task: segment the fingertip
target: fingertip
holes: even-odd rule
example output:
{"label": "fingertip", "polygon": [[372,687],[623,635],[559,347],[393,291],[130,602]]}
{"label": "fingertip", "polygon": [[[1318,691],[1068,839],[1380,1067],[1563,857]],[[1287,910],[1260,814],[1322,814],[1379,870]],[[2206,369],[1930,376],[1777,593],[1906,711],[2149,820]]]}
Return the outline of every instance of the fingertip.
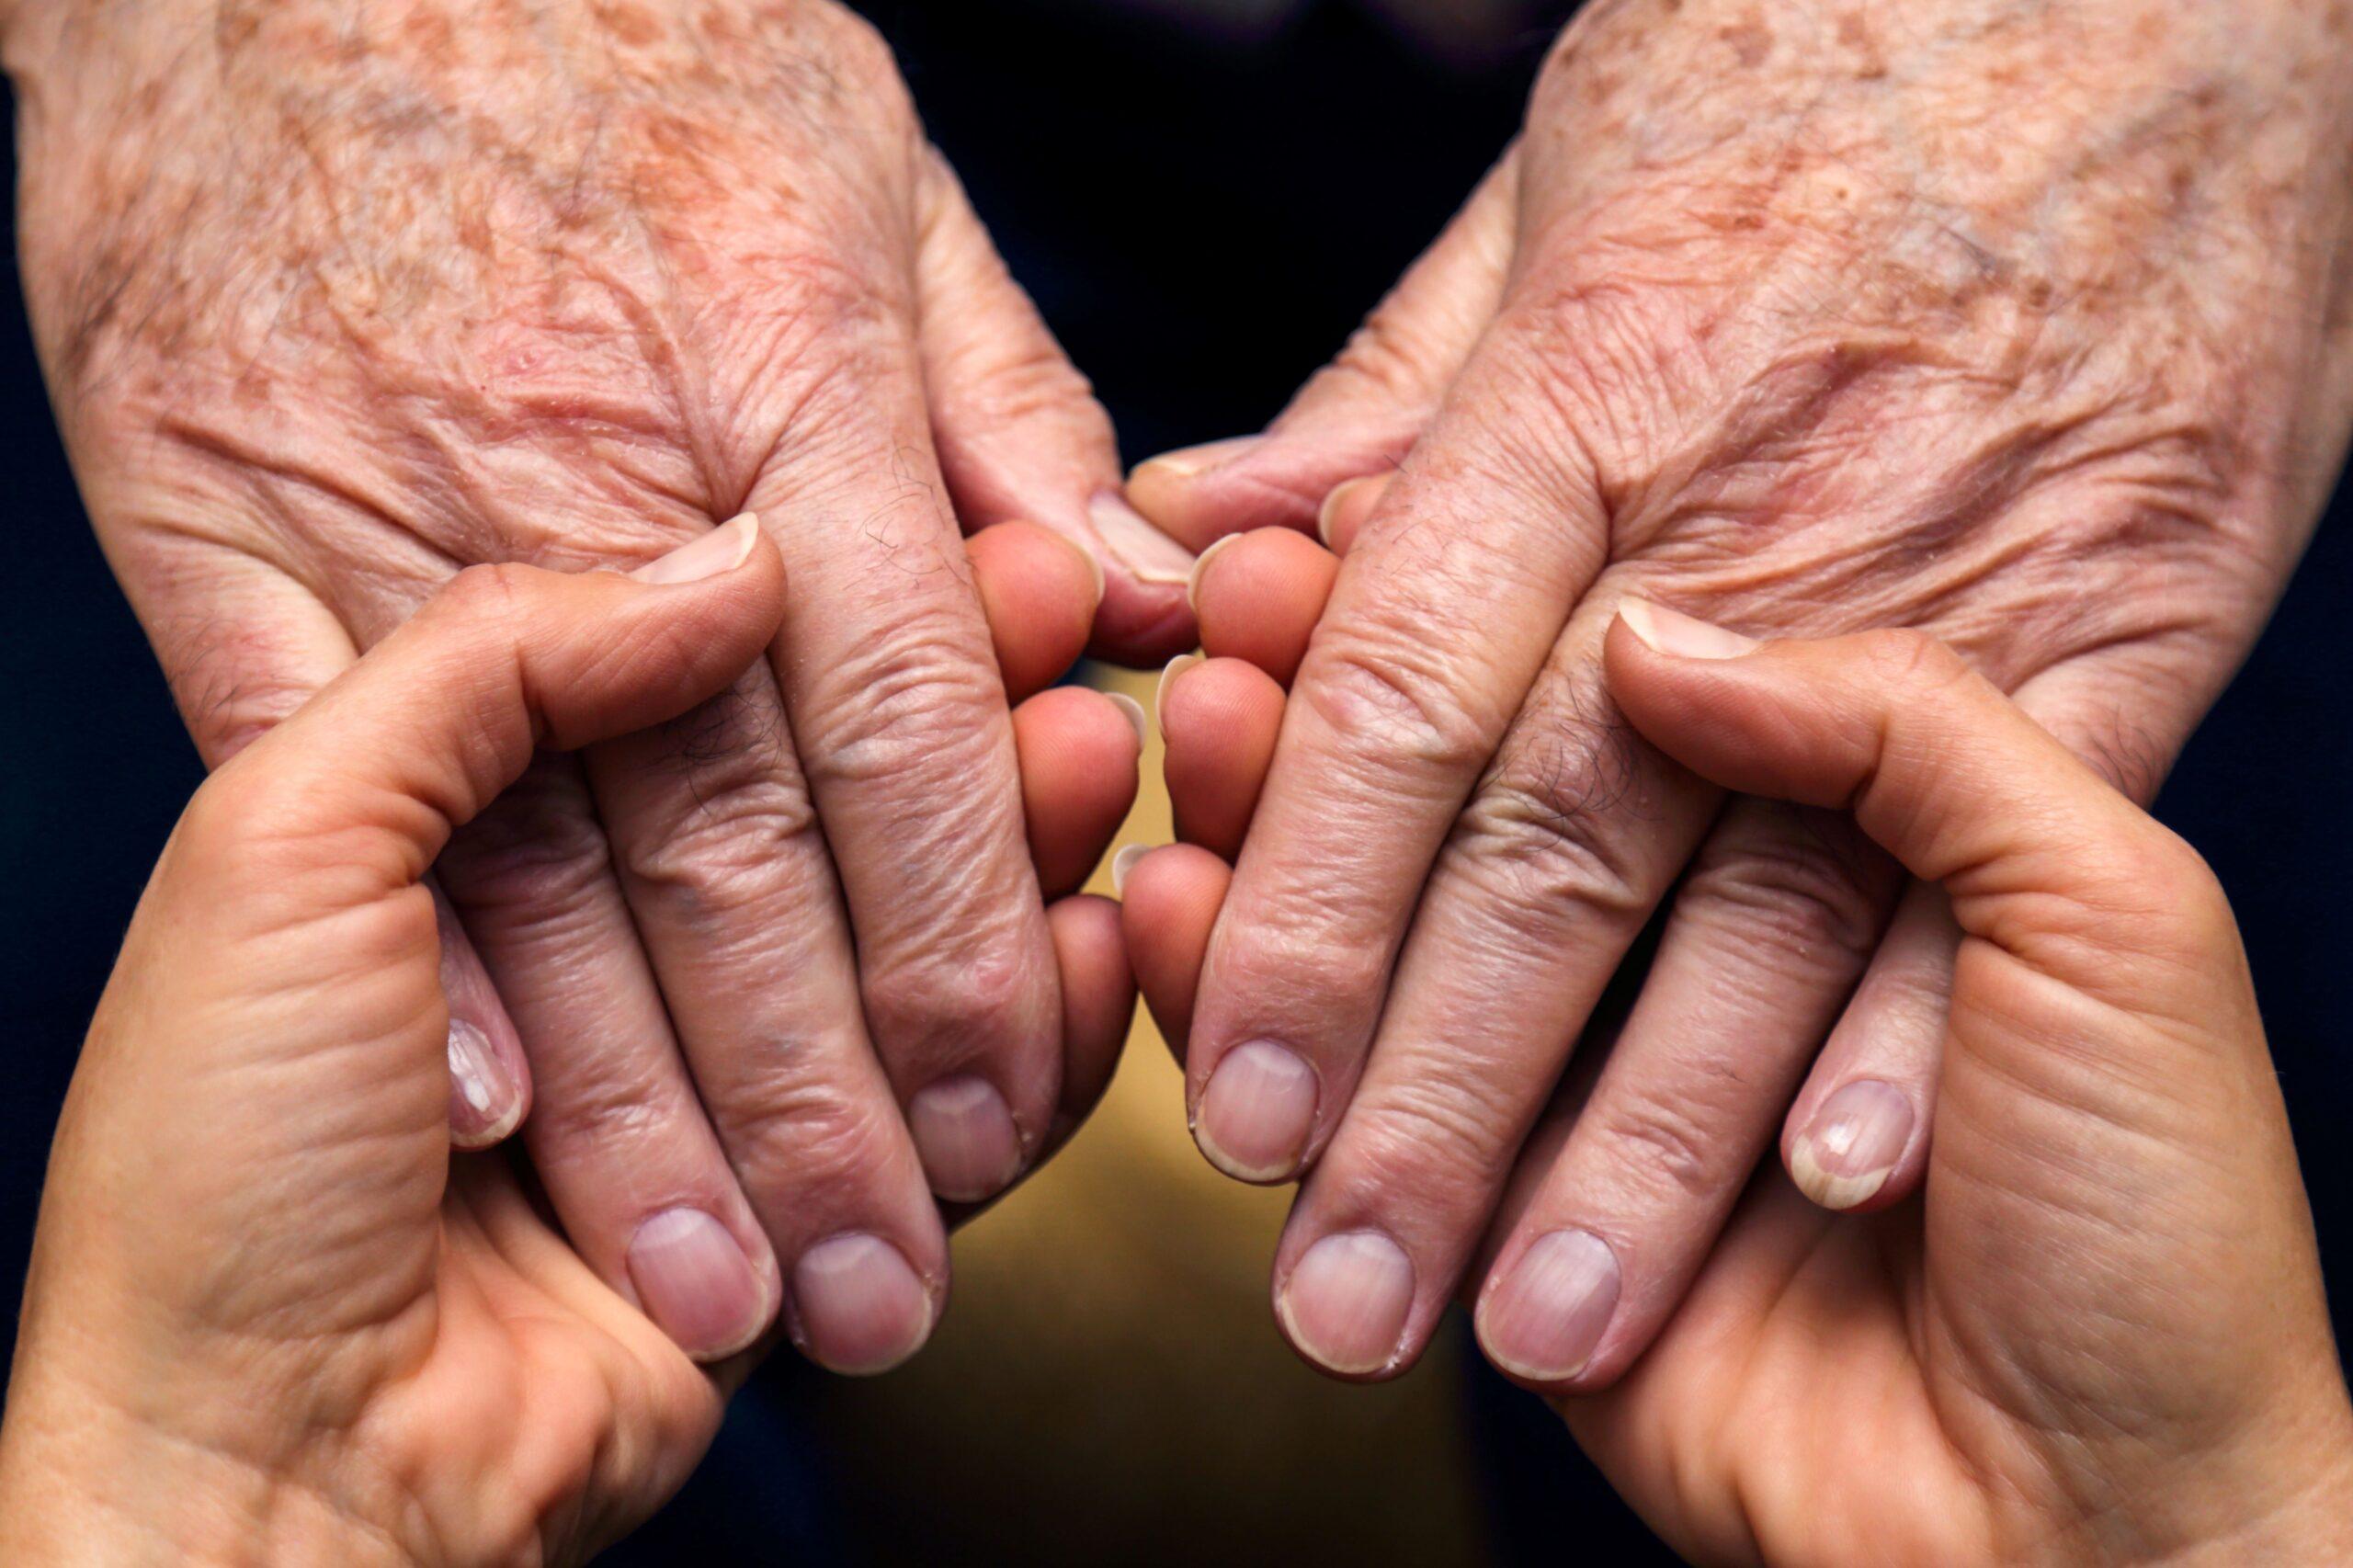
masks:
{"label": "fingertip", "polygon": [[[1277,527],[1230,539],[1203,559],[1204,569],[1197,574],[1194,601],[1205,652],[1212,657],[1243,658],[1287,687],[1296,672],[1330,596],[1338,570],[1337,558],[1303,534]],[[1212,562],[1217,567],[1213,575],[1205,568]]]}
{"label": "fingertip", "polygon": [[1030,845],[1040,884],[1050,897],[1074,890],[1092,869],[1134,801],[1144,736],[1142,710],[1132,699],[1076,687],[1058,687],[1021,702],[1012,712],[1016,751]]}
{"label": "fingertip", "polygon": [[988,622],[1001,673],[1009,697],[1016,701],[1053,683],[1075,663],[1087,644],[1107,585],[1101,562],[1078,544],[1042,525],[1012,520],[983,529],[965,541],[976,590]]}
{"label": "fingertip", "polygon": [[1285,693],[1270,676],[1240,659],[1211,659],[1180,672],[1184,679],[1169,681],[1163,697],[1161,721],[1165,744],[1164,772],[1181,837],[1230,858],[1238,853],[1272,762],[1285,708]]}
{"label": "fingertip", "polygon": [[1137,989],[1128,961],[1120,904],[1098,896],[1081,894],[1051,904],[1046,915],[1062,977],[1065,1063],[1061,1115],[1074,1123],[1086,1116],[1110,1083],[1132,1019]]}
{"label": "fingertip", "polygon": [[1327,550],[1338,556],[1347,556],[1364,523],[1375,513],[1395,479],[1392,472],[1349,479],[1334,487],[1320,506],[1317,518],[1317,535]]}
{"label": "fingertip", "polygon": [[1136,983],[1169,1044],[1181,1058],[1189,1026],[1193,1000],[1211,933],[1231,881],[1231,869],[1215,855],[1193,846],[1172,845],[1153,849],[1131,863],[1126,879],[1121,906],[1122,927]]}

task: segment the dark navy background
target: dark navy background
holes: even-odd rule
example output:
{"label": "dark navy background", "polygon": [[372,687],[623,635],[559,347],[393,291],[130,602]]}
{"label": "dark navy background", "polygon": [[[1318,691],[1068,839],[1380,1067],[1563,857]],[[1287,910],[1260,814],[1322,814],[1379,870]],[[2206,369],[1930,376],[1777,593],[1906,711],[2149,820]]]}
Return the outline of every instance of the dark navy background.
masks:
{"label": "dark navy background", "polygon": [[[1272,41],[1220,44],[1086,5],[933,2],[864,6],[894,41],[934,136],[956,163],[1010,262],[1115,414],[1130,457],[1258,427],[1433,234],[1510,134],[1544,33],[1484,68],[1447,63],[1332,5]],[[10,547],[0,565],[0,1290],[12,1328],[48,1138],[84,1028],[151,861],[199,773],[151,657],[81,517],[11,286],[0,318],[0,516]],[[2181,764],[2159,808],[2221,870],[2245,931],[2337,1296],[2340,1338],[2353,1240],[2353,1074],[2342,1051],[2353,880],[2353,697],[2348,697],[2346,607],[2353,585],[2353,510],[2341,492],[2270,631]],[[673,1508],[608,1561],[631,1564],[862,1559],[830,1526],[822,1442],[801,1416],[807,1377],[784,1358],[738,1403],[709,1463]],[[1533,1401],[1488,1378],[1464,1389],[1490,1478],[1498,1540],[1513,1561],[1665,1562]],[[1181,1559],[1181,1543],[1138,1542],[1135,1562]],[[989,1561],[981,1528],[970,1560]]]}

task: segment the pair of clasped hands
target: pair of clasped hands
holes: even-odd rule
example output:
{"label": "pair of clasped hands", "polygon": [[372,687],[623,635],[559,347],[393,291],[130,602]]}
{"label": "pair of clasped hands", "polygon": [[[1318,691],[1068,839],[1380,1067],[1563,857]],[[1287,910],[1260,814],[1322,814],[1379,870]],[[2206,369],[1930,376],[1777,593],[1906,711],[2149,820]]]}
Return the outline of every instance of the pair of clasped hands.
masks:
{"label": "pair of clasped hands", "polygon": [[[62,426],[98,532],[213,773],[165,850],[97,1019],[58,1136],[0,1448],[0,1549],[14,1559],[466,1562],[580,1556],[659,1506],[710,1442],[725,1392],[775,1335],[836,1370],[880,1371],[921,1346],[947,1296],[949,1223],[1034,1170],[1101,1094],[1141,992],[1184,1055],[1196,1139],[1228,1174],[1302,1187],[1274,1261],[1274,1315],[1309,1361],[1352,1379],[1403,1371],[1461,1299],[1491,1360],[1548,1396],[1635,1507],[1696,1558],[1790,1562],[2343,1558],[2353,1441],[2302,1190],[2229,911],[2202,866],[2140,811],[2293,570],[2353,423],[2341,267],[2353,220],[2344,17],[2284,1],[2024,8],[1626,0],[1572,25],[1544,68],[1519,141],[1353,342],[1264,433],[1120,469],[1108,421],[996,257],[872,32],[823,0],[650,7],[165,0],[132,14],[0,4],[21,116],[24,284]],[[1055,679],[1085,651],[1167,670],[1156,701],[1181,838],[1120,865],[1120,903],[1078,894],[1131,803],[1145,714]],[[1655,915],[1658,945],[1626,1010],[1604,997]]]}
{"label": "pair of clasped hands", "polygon": [[[1639,742],[1704,784],[1839,814],[1928,886],[1944,889],[1962,935],[1939,1052],[1926,1202],[1879,1203],[1896,1150],[1867,1151],[1841,1111],[1790,1154],[1807,1195],[1774,1175],[1753,1184],[1688,1273],[1646,1285],[1641,1240],[1563,1158],[1626,1061],[1575,1084],[1529,1142],[1518,1173],[1458,1200],[1502,1210],[1488,1239],[1405,1252],[1380,1189],[1452,1136],[1506,1142],[1528,1120],[1498,1102],[1488,1124],[1411,1122],[1394,1057],[1374,1056],[1307,1182],[1277,1263],[1277,1304],[1295,1345],[1336,1371],[1377,1376],[1408,1362],[1443,1299],[1471,1289],[1488,1354],[1559,1407],[1616,1483],[1679,1547],[1723,1561],[2332,1561],[2353,1542],[2353,1423],[2334,1355],[2309,1215],[2231,912],[2204,864],[1938,642],[1908,631],[1761,642],[1629,597],[1602,631],[1602,681]],[[662,1299],[600,1275],[500,1154],[451,1155],[449,1123],[473,1109],[451,1064],[445,954],[427,869],[549,747],[569,750],[655,732],[736,682],[774,638],[790,591],[779,554],[747,515],[631,575],[478,566],[203,786],[168,843],[100,1009],[57,1138],[0,1453],[0,1536],[14,1561],[482,1562],[572,1556],[642,1517],[685,1478],[749,1357],[699,1366],[654,1318],[702,1326],[731,1281]],[[1147,995],[1199,1050],[1204,968],[1234,960],[1233,873],[1208,849],[1169,847],[1127,869],[1125,922]],[[1188,821],[1211,838],[1248,815],[1280,722],[1281,694],[1256,665],[1212,661],[1164,691]],[[1086,898],[1052,911],[1074,1074],[1100,1085],[1130,998],[1113,904]],[[930,1311],[874,1287],[812,1321],[807,1259],[858,1279],[877,1240],[858,1237],[805,1254],[784,1310],[794,1340],[880,1365],[919,1341]],[[1253,1065],[1242,1091],[1212,1070],[1200,1113],[1212,1159],[1262,1180],[1289,1176],[1311,1145],[1285,1119],[1293,1071]],[[1500,1097],[1515,1065],[1479,1038],[1432,1042],[1477,1062]],[[1678,1174],[1632,1160],[1597,1190],[1639,1193]]]}

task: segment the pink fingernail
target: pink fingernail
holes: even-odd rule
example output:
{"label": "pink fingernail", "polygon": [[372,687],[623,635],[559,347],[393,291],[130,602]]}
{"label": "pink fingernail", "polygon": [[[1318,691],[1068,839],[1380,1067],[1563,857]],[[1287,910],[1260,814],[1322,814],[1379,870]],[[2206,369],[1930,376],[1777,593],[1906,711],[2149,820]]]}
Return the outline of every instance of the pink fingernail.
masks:
{"label": "pink fingernail", "polygon": [[980,1201],[1000,1193],[1020,1171],[1022,1154],[1018,1131],[1002,1094],[986,1080],[968,1074],[936,1081],[913,1096],[907,1107],[908,1127],[934,1194],[952,1201]]}
{"label": "pink fingernail", "polygon": [[720,1359],[748,1347],[767,1326],[773,1307],[760,1277],[731,1233],[714,1217],[697,1210],[677,1207],[643,1221],[629,1245],[627,1272],[649,1317],[690,1356],[698,1359]]}
{"label": "pink fingernail", "polygon": [[1343,1375],[1361,1375],[1380,1370],[1395,1362],[1413,1301],[1415,1275],[1411,1261],[1394,1241],[1378,1233],[1363,1232],[1327,1236],[1315,1243],[1299,1260],[1278,1298],[1278,1312],[1293,1344],[1321,1366]]}
{"label": "pink fingernail", "polygon": [[1159,586],[1189,584],[1194,562],[1193,556],[1173,539],[1159,530],[1119,495],[1107,493],[1090,502],[1089,516],[1108,553],[1138,582]]}
{"label": "pink fingernail", "polygon": [[1808,1198],[1823,1208],[1837,1210],[1852,1209],[1877,1194],[1898,1165],[1911,1136],[1915,1116],[1908,1096],[1884,1082],[1862,1078],[1844,1085],[1822,1103],[1804,1131],[1791,1144],[1789,1165],[1792,1178]]}
{"label": "pink fingernail", "polygon": [[447,1048],[450,1082],[449,1120],[453,1142],[461,1148],[479,1149],[494,1145],[512,1132],[521,1118],[522,1098],[517,1082],[484,1032],[472,1022],[453,1017],[449,1026]]}
{"label": "pink fingernail", "polygon": [[791,1285],[802,1346],[811,1358],[832,1370],[849,1375],[872,1375],[901,1364],[926,1343],[933,1324],[932,1301],[920,1277],[896,1247],[871,1234],[855,1233],[822,1241],[803,1254],[793,1270]]}
{"label": "pink fingernail", "polygon": [[1656,652],[1674,657],[1710,660],[1735,658],[1757,649],[1759,642],[1688,615],[1631,597],[1620,603],[1618,616],[1641,641]]}
{"label": "pink fingernail", "polygon": [[1165,666],[1155,686],[1154,713],[1154,721],[1165,730],[1165,705],[1170,687],[1180,676],[1204,662],[1204,655],[1189,653],[1175,656]]}
{"label": "pink fingernail", "polygon": [[756,515],[747,512],[628,574],[633,580],[649,585],[676,585],[697,582],[736,569],[747,559],[758,536],[759,523]]}
{"label": "pink fingernail", "polygon": [[1270,1041],[1256,1040],[1233,1048],[1220,1061],[1202,1094],[1196,1119],[1196,1141],[1206,1157],[1226,1174],[1243,1181],[1264,1183],[1284,1180],[1295,1173],[1313,1129],[1318,1098],[1318,1080],[1309,1064],[1292,1051]]}
{"label": "pink fingernail", "polygon": [[1230,545],[1245,536],[1238,533],[1231,533],[1219,538],[1195,558],[1187,590],[1188,604],[1199,614],[1199,593],[1207,569],[1211,561]]}
{"label": "pink fingernail", "polygon": [[1486,1354],[1500,1369],[1531,1382],[1556,1382],[1573,1379],[1584,1370],[1608,1327],[1620,1294],[1621,1274],[1613,1251],[1604,1240],[1584,1231],[1567,1230],[1544,1234],[1529,1245],[1508,1275],[1487,1292],[1477,1312],[1476,1333]]}
{"label": "pink fingernail", "polygon": [[1112,858],[1110,870],[1115,895],[1123,897],[1127,882],[1135,866],[1156,846],[1143,844],[1131,844],[1120,848]]}

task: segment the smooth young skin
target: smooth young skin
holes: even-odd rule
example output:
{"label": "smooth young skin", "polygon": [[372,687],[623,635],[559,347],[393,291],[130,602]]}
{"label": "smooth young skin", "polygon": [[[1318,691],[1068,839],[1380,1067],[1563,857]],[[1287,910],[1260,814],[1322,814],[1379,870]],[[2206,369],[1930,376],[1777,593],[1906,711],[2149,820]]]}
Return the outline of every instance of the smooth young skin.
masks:
{"label": "smooth young skin", "polygon": [[917,121],[887,50],[868,26],[828,0],[165,0],[130,7],[21,0],[0,9],[20,119],[22,278],[63,429],[90,513],[208,762],[218,766],[391,632],[469,562],[633,566],[749,507],[766,517],[801,589],[764,661],[692,722],[544,762],[450,845],[436,872],[468,941],[449,944],[460,1061],[507,1081],[452,1108],[461,1142],[491,1141],[529,1105],[522,1136],[568,1233],[614,1285],[672,1271],[679,1225],[732,1239],[755,1272],[791,1271],[820,1237],[862,1231],[942,1280],[946,1249],[932,1199],[985,1200],[1034,1164],[1065,1117],[1063,1014],[1048,904],[1069,871],[1034,864],[1013,704],[1052,681],[1085,647],[1161,658],[1190,641],[1184,554],[1123,508],[1110,425],[1010,278]]}
{"label": "smooth young skin", "polygon": [[[783,564],[748,520],[696,541],[660,583],[506,567],[470,570],[300,712],[213,773],[176,830],[141,904],[78,1069],[52,1154],[0,1449],[0,1556],[11,1562],[435,1562],[580,1559],[649,1513],[682,1481],[709,1441],[741,1358],[709,1375],[575,1254],[500,1153],[451,1156],[445,1125],[447,1025],[434,904],[420,879],[453,833],[526,771],[538,746],[571,748],[647,729],[722,691],[758,657],[783,612]],[[1078,1081],[1106,1079],[1132,1004],[1110,904],[1076,899],[1052,919]],[[903,1355],[929,1325],[920,1297],[913,1316],[874,1301],[853,1325],[870,1365]]]}
{"label": "smooth young skin", "polygon": [[[1635,601],[1605,641],[1607,682],[1627,720],[1665,755],[1722,788],[1846,814],[1915,875],[1947,891],[1961,930],[1924,1200],[1862,1218],[1825,1212],[1774,1171],[1755,1184],[1659,1339],[1616,1388],[1555,1402],[1578,1438],[1633,1505],[1680,1551],[1710,1563],[2337,1562],[2353,1553],[2353,1416],[2329,1330],[2311,1221],[2235,927],[2204,863],[1941,645],[1913,632],[1762,644]],[[1126,877],[1127,923],[1155,1007],[1183,1008],[1227,874],[1204,850],[1180,846],[1149,854]],[[1529,1305],[1521,1270],[1573,1267],[1573,1255],[1524,1231],[1544,1194],[1544,1163],[1529,1162],[1480,1262],[1477,1324],[1489,1356],[1515,1376],[1552,1355],[1565,1325]],[[1533,1146],[1550,1152],[1577,1125],[1574,1105],[1549,1116]],[[1264,765],[1233,746],[1233,773]]]}
{"label": "smooth young skin", "polygon": [[[1248,828],[1189,1018],[1189,1108],[1209,1158],[1253,1181],[1311,1174],[1276,1265],[1288,1277],[1319,1241],[1353,1237],[1309,1278],[1358,1325],[1325,1363],[1347,1375],[1389,1376],[1418,1355],[1521,1162],[1542,1159],[1541,1223],[1610,1238],[1590,1271],[1563,1273],[1601,1335],[1561,1388],[1593,1388],[1623,1371],[1676,1307],[1774,1136],[1818,1201],[1868,1210],[1914,1191],[1925,1168],[1953,929],[1942,904],[1834,814],[1736,799],[1672,766],[1624,723],[1599,673],[1610,604],[1629,593],[1678,604],[1747,633],[1920,626],[1946,640],[2120,788],[2145,799],[2254,638],[2307,538],[2353,416],[2353,12],[2286,0],[1961,6],[1938,0],[1617,0],[1586,6],[1545,64],[1518,144],[1341,358],[1264,435],[1142,464],[1131,478],[1135,504],[1191,548],[1270,526],[1348,546],[1313,633],[1265,609],[1309,563],[1240,540],[1202,558],[1196,591],[1207,649],[1256,662],[1291,690],[1263,790],[1177,809],[1189,833]],[[1608,1074],[1564,1143],[1522,1153],[1620,958],[1672,890],[1661,949]]]}

